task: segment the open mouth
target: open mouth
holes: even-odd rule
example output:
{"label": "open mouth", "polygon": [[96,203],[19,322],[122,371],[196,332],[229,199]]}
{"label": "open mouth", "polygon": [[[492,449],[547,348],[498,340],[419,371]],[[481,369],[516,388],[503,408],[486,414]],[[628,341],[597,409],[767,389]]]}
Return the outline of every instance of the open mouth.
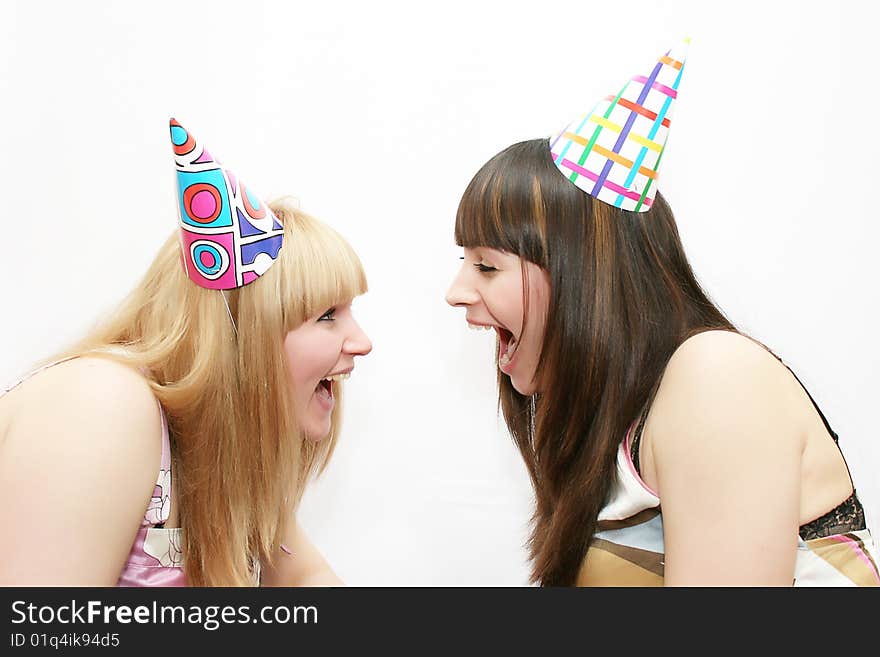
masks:
{"label": "open mouth", "polygon": [[323,377],[315,389],[315,393],[321,398],[328,401],[334,399],[334,387],[340,382],[349,378],[350,376],[350,372],[345,372],[324,378]]}
{"label": "open mouth", "polygon": [[479,324],[468,321],[468,328],[479,331],[486,330],[495,330],[498,338],[498,365],[505,372],[514,358],[516,350],[518,346],[518,340],[511,331],[499,325],[489,324]]}
{"label": "open mouth", "polygon": [[328,379],[322,379],[319,384],[316,388],[316,392],[332,398],[333,394],[333,390],[332,381]]}
{"label": "open mouth", "polygon": [[512,332],[500,326],[496,326],[495,329],[498,335],[498,361],[499,365],[502,369],[508,366],[514,357],[518,343]]}

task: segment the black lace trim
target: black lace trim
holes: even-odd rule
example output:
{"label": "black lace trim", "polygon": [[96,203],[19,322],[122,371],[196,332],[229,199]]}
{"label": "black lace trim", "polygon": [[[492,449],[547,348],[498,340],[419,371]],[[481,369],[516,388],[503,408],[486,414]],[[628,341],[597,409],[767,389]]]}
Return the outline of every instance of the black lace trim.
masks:
{"label": "black lace trim", "polygon": [[639,458],[639,446],[642,433],[647,415],[647,407],[641,414],[637,427],[634,432],[634,436],[631,445],[631,458],[637,473],[641,476]]}
{"label": "black lace trim", "polygon": [[854,490],[850,497],[830,511],[820,517],[801,526],[798,533],[804,541],[866,529],[866,524],[864,510]]}

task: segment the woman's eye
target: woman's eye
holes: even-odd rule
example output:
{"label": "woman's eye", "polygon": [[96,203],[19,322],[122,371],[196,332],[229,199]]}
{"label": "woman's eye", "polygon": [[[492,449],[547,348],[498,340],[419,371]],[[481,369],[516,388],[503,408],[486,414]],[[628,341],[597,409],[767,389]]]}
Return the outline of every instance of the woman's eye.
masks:
{"label": "woman's eye", "polygon": [[493,272],[498,270],[496,268],[482,263],[477,263],[474,265],[478,270],[478,271],[486,273],[487,272]]}
{"label": "woman's eye", "polygon": [[337,308],[331,308],[327,311],[322,315],[321,315],[317,321],[334,321],[334,314]]}

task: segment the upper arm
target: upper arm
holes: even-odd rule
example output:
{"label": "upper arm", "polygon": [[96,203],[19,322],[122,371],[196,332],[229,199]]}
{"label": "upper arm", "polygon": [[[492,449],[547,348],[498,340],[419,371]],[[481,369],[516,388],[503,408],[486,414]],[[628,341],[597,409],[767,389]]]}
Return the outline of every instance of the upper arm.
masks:
{"label": "upper arm", "polygon": [[663,514],[665,551],[665,582],[672,585],[790,585],[793,579],[799,517],[802,439],[793,420],[791,390],[779,364],[768,353],[741,336],[714,332],[692,338],[676,352],[669,364],[655,402],[657,409],[651,446]]}
{"label": "upper arm", "polygon": [[310,540],[295,518],[288,527],[283,545],[289,550],[290,555],[279,548],[274,564],[268,565],[263,570],[261,578],[261,586],[342,586],[343,582],[333,571],[329,564]]}
{"label": "upper arm", "polygon": [[93,358],[81,358],[49,369],[31,380],[0,447],[0,489],[7,501],[0,508],[0,522],[6,538],[0,543],[0,581],[8,585],[115,585],[148,503],[158,471],[161,447],[161,425],[157,403],[143,377],[120,364]]}

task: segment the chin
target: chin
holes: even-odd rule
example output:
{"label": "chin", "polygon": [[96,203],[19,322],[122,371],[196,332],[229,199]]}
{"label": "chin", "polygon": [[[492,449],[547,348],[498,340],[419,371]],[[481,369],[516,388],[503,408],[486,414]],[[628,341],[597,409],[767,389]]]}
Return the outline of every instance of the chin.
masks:
{"label": "chin", "polygon": [[512,386],[519,394],[527,397],[533,395],[536,391],[536,386],[533,381],[526,383],[522,382],[518,377],[510,377],[510,381]]}
{"label": "chin", "polygon": [[330,435],[331,428],[328,424],[327,426],[318,428],[314,427],[307,428],[304,432],[306,438],[314,442],[319,442],[325,439]]}
{"label": "chin", "polygon": [[529,386],[523,386],[523,384],[515,379],[511,377],[510,381],[513,388],[520,394],[524,396],[528,396],[532,394],[532,392],[529,388]]}

